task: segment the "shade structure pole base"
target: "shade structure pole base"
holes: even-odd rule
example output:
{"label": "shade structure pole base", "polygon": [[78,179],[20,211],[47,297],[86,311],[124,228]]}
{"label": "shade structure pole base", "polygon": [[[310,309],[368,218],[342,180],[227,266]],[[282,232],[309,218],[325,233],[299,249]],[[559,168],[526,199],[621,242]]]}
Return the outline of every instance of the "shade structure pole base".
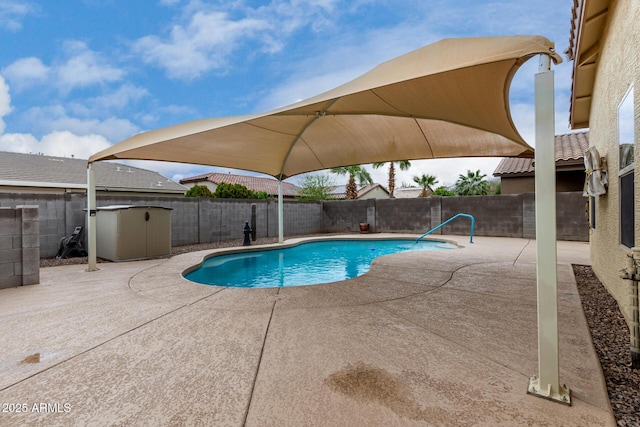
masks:
{"label": "shade structure pole base", "polygon": [[283,201],[283,189],[282,180],[279,180],[278,183],[278,242],[282,244],[284,240],[283,236],[284,234],[283,229],[284,225],[284,221],[283,216],[284,216]]}
{"label": "shade structure pole base", "polygon": [[546,384],[546,386],[541,386],[540,379],[535,376],[530,378],[528,385],[527,393],[539,397],[566,405],[571,407],[571,400],[570,389],[564,384],[558,386],[558,391],[554,391],[550,384]]}
{"label": "shade structure pole base", "polygon": [[536,249],[538,352],[538,375],[529,380],[528,393],[565,404],[570,404],[570,390],[559,382],[558,315],[557,292],[557,253],[556,230],[556,190],[554,96],[554,73],[551,69],[549,55],[540,55],[539,73],[535,75],[535,127],[536,131],[535,162]]}
{"label": "shade structure pole base", "polygon": [[93,167],[93,163],[88,163],[87,174],[87,224],[88,230],[87,234],[88,242],[87,248],[88,254],[87,272],[97,271],[97,245],[96,240],[97,236],[96,201],[95,174]]}

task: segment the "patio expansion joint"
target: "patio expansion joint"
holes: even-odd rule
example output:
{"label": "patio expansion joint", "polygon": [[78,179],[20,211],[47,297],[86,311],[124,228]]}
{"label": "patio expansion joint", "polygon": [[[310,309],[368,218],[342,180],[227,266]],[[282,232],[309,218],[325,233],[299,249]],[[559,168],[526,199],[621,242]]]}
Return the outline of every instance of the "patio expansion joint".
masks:
{"label": "patio expansion joint", "polygon": [[520,251],[516,257],[516,258],[513,263],[513,265],[517,265],[516,264],[526,249],[531,243],[531,239],[528,239],[526,243]]}
{"label": "patio expansion joint", "polygon": [[[371,301],[359,304],[353,304],[348,306],[362,306],[373,305],[381,303],[403,300],[404,299],[415,297],[415,296],[427,294],[439,290],[449,283],[453,278],[456,272],[462,269],[476,264],[469,264],[457,268],[453,271],[445,271],[449,274],[449,278],[440,285],[429,285],[430,289],[398,297],[389,298],[376,300],[377,301]],[[357,294],[346,289],[345,288],[344,292],[357,296]],[[397,280],[397,282],[408,283],[412,282]],[[375,275],[370,277],[376,277]]]}
{"label": "patio expansion joint", "polygon": [[[273,302],[269,318],[266,326],[263,340],[257,364],[255,374],[253,379],[245,412],[243,419],[242,426],[246,426],[247,420],[251,407],[253,401],[253,397],[257,381],[259,375],[265,348],[271,323],[275,309],[278,300],[276,298]],[[281,292],[279,287],[276,296]]]}

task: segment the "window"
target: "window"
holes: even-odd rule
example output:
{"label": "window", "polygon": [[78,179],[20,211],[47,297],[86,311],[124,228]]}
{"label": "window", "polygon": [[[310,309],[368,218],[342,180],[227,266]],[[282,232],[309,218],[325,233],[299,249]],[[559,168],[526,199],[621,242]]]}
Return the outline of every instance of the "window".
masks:
{"label": "window", "polygon": [[618,112],[619,178],[620,218],[620,243],[627,247],[631,247],[635,246],[634,185],[634,148],[635,144],[634,123],[634,91],[632,85],[625,95],[618,108]]}

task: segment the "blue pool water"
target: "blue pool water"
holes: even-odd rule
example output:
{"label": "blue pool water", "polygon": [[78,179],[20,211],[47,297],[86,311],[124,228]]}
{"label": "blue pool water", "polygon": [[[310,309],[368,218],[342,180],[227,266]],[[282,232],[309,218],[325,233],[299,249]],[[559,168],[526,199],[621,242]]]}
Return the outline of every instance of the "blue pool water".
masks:
{"label": "blue pool water", "polygon": [[399,252],[421,250],[421,251],[453,249],[457,246],[445,242],[424,240],[417,243],[412,240],[334,240],[332,241],[310,242],[289,248],[257,251],[215,256],[204,261],[201,267],[185,275],[188,280],[207,285],[252,288],[262,288],[309,285],[339,281],[359,276],[367,272],[373,259],[380,256]]}

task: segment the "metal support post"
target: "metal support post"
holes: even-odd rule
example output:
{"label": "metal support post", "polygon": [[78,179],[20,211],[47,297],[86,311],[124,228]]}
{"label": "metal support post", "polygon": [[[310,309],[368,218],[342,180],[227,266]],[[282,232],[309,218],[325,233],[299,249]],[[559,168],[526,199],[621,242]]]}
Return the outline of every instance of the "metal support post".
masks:
{"label": "metal support post", "polygon": [[558,317],[557,294],[557,258],[556,225],[555,144],[554,103],[554,73],[550,68],[550,56],[540,55],[539,73],[535,75],[535,117],[536,135],[535,158],[535,192],[536,228],[537,288],[538,344],[538,375],[531,378],[528,385],[528,393],[565,404],[571,405],[570,390],[559,382]]}
{"label": "metal support post", "polygon": [[89,272],[98,270],[97,265],[97,246],[96,242],[97,234],[96,225],[97,227],[96,210],[96,200],[95,173],[92,163],[88,163],[87,174],[87,220],[88,234],[87,232],[88,242],[87,248],[88,254],[88,262],[87,271]]}
{"label": "metal support post", "polygon": [[278,235],[278,239],[279,243],[283,243],[284,240],[283,236],[284,234],[283,230],[284,224],[284,220],[283,215],[284,217],[283,200],[283,189],[282,180],[278,180]]}

